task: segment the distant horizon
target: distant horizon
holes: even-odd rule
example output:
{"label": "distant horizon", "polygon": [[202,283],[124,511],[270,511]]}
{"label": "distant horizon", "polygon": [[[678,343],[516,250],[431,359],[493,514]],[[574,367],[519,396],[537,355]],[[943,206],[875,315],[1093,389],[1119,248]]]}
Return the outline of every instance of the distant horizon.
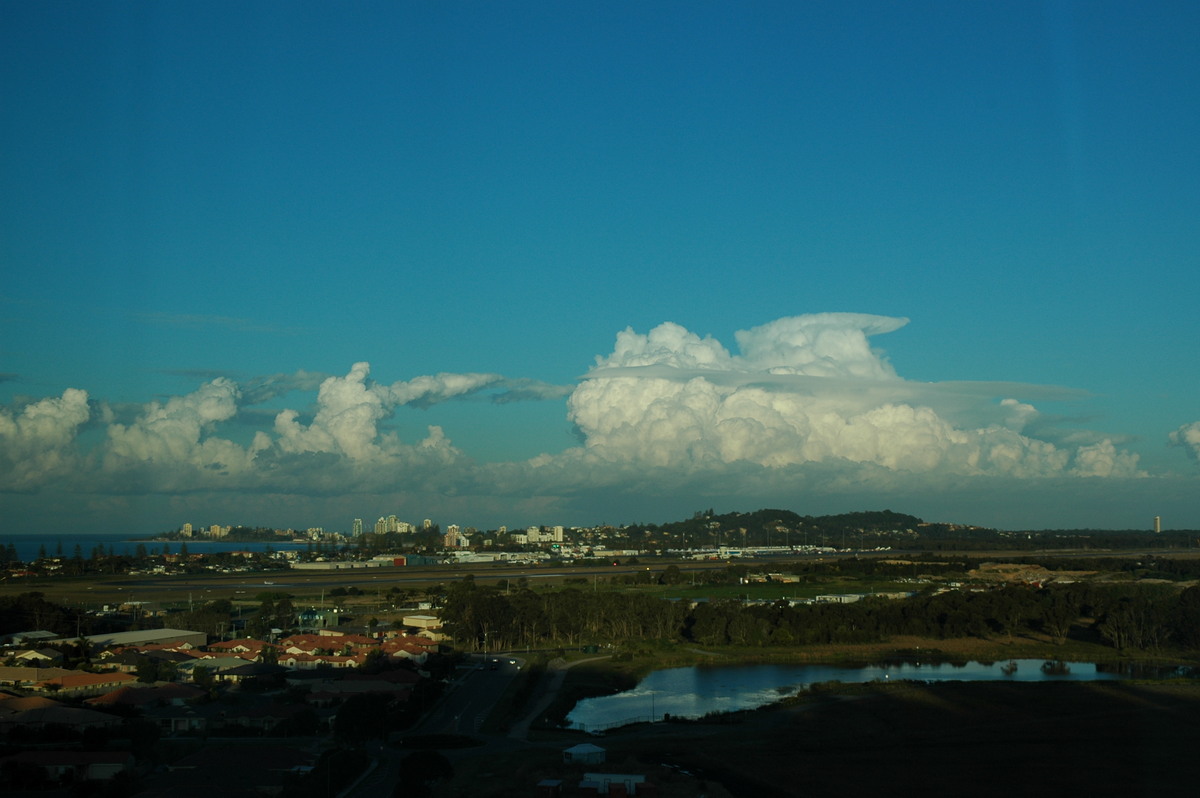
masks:
{"label": "distant horizon", "polygon": [[[118,542],[130,544],[126,549],[131,549],[133,544],[154,544],[154,537],[177,531],[177,527],[153,532],[140,533],[128,532],[74,532],[66,534],[51,532],[16,534],[0,533],[0,547],[12,543],[18,548],[18,560],[27,561],[36,557],[36,547],[63,544],[64,556],[69,556],[77,542],[82,546],[85,558],[90,554],[90,546],[100,545],[106,542]],[[960,522],[946,522],[923,518],[926,523],[950,523],[990,531],[1039,534],[1093,532],[1100,534],[1141,533],[1153,539],[1156,535],[1152,528],[1103,528],[1081,527],[1001,529]],[[213,545],[233,545],[239,542],[201,536],[169,543],[173,546],[189,543]],[[289,538],[246,545],[277,546],[300,546]],[[1161,535],[1188,533],[1200,533],[1197,529],[1163,527]],[[691,516],[687,516],[655,523],[659,525],[685,520]],[[350,533],[334,529],[328,531],[351,538]],[[529,524],[516,527],[510,525],[510,531],[524,530]],[[634,522],[611,525],[619,528],[629,526]],[[567,528],[594,528],[590,526],[563,526]],[[727,512],[755,512],[756,510],[735,510]],[[869,510],[850,510],[849,512],[873,512]],[[492,529],[477,529],[481,532],[496,531]],[[789,509],[779,507],[758,509]],[[901,514],[911,514],[889,508]],[[839,516],[845,513],[832,513]]]}
{"label": "distant horizon", "polygon": [[[1108,527],[1086,526],[1002,528],[964,521],[949,521],[927,518],[893,508],[848,510],[841,512],[814,514],[775,506],[741,510],[714,511],[714,515],[747,514],[770,509],[782,510],[813,518],[825,518],[863,512],[879,512],[890,511],[919,518],[924,523],[950,525],[966,528],[1002,532],[1050,533],[1055,532],[1144,532],[1154,536],[1153,518],[1150,525],[1143,527]],[[183,524],[155,531],[135,532],[96,531],[63,533],[57,532],[0,533],[0,544],[9,539],[49,537],[55,535],[67,538],[92,537],[109,537],[131,541],[148,541],[156,536],[179,533]],[[265,529],[276,531],[290,531],[302,536],[311,528],[319,528],[328,533],[353,538],[350,525],[345,529],[326,527],[298,527],[262,524],[248,524],[234,523],[230,528]],[[566,529],[594,529],[608,526],[619,529],[640,525],[659,526],[689,520],[689,515],[660,521],[634,521],[588,524],[560,524]],[[532,526],[551,527],[561,525],[554,523],[503,524],[484,527],[450,520],[444,523],[431,519],[441,529],[454,523],[464,529],[474,529],[478,532],[494,532],[504,525],[509,532],[519,532]],[[221,540],[209,535],[206,526],[194,529],[191,539],[200,542]],[[1163,525],[1160,534],[1173,533],[1200,532],[1200,528],[1172,527]],[[375,534],[364,516],[363,534]],[[398,520],[412,524],[420,532],[419,522],[408,521],[398,516]]]}

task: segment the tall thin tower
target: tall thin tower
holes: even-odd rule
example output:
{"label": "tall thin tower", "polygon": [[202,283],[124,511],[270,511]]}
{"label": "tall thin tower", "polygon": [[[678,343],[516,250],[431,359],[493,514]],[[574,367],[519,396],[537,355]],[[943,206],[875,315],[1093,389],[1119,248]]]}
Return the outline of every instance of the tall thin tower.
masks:
{"label": "tall thin tower", "polygon": [[1154,530],[1155,534],[1161,534],[1161,516],[1154,516]]}

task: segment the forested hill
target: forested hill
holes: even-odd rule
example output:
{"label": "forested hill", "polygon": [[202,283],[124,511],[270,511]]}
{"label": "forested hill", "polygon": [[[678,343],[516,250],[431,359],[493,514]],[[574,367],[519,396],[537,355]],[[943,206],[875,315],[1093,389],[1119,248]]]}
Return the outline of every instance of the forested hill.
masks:
{"label": "forested hill", "polygon": [[806,531],[830,534],[848,531],[885,532],[901,530],[914,530],[924,523],[921,518],[888,510],[855,512],[823,516],[801,515],[793,511],[780,509],[762,509],[751,512],[734,512],[718,515],[711,510],[696,512],[690,519],[658,525],[650,524],[635,524],[629,530],[655,531],[685,537],[699,535],[708,530],[717,529],[732,530],[743,529],[752,533],[764,530]]}
{"label": "forested hill", "polygon": [[924,523],[921,518],[888,510],[881,511],[862,511],[817,517],[806,517],[805,521],[824,531],[848,531],[857,530],[881,532],[900,530],[913,530]]}

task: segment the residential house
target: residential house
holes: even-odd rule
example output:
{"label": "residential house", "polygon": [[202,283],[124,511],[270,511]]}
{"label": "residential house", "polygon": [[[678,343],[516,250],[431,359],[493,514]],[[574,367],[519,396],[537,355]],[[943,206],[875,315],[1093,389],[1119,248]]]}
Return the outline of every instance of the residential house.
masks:
{"label": "residential house", "polygon": [[437,644],[427,638],[421,637],[406,638],[402,637],[384,641],[380,646],[390,659],[407,659],[418,665],[424,665],[430,652],[436,650]]}
{"label": "residential house", "polygon": [[299,634],[286,637],[278,643],[282,653],[314,655],[324,653],[332,653],[340,647],[329,638],[316,634]]}
{"label": "residential house", "polygon": [[92,673],[80,671],[69,671],[65,674],[33,684],[31,690],[43,692],[52,692],[58,695],[69,697],[79,697],[100,695],[136,681],[136,677],[131,674],[118,672]]}
{"label": "residential house", "polygon": [[148,778],[139,798],[211,798],[215,791],[223,798],[256,798],[278,794],[288,776],[309,771],[315,765],[318,755],[316,751],[290,746],[251,743],[244,740],[235,745],[221,746],[207,746],[177,760],[168,766],[168,772]]}
{"label": "residential house", "polygon": [[94,728],[112,728],[120,725],[121,719],[116,716],[93,710],[65,706],[59,702],[45,697],[33,696],[20,698],[8,698],[0,701],[0,732],[6,733],[17,727],[40,729],[50,726],[62,726],[78,731]]}
{"label": "residential house", "polygon": [[276,678],[281,681],[288,669],[284,666],[255,662],[247,662],[241,666],[223,670],[216,674],[216,678],[221,681],[237,683],[251,679],[267,679]]}
{"label": "residential house", "polygon": [[366,660],[366,653],[349,655],[321,654],[295,654],[281,655],[278,661],[279,664],[291,669],[310,670],[324,668],[344,669],[361,667]]}
{"label": "residential house", "polygon": [[247,664],[247,660],[236,656],[214,656],[210,655],[179,664],[177,668],[177,674],[181,681],[194,681],[197,670],[204,669],[215,678],[221,678],[221,672],[241,667]]}
{"label": "residential house", "polygon": [[125,686],[111,692],[84,700],[87,705],[97,707],[112,706],[145,707],[153,704],[179,706],[208,694],[206,690],[185,684],[166,683],[161,685]]}
{"label": "residential house", "polygon": [[18,649],[6,653],[5,659],[11,658],[16,666],[51,667],[60,665],[64,659],[61,652],[55,649],[45,648],[37,649]]}
{"label": "residential house", "polygon": [[132,767],[134,763],[134,756],[128,752],[101,752],[42,750],[30,750],[11,755],[0,760],[0,766],[12,763],[36,766],[44,771],[48,780],[55,781],[105,781]]}
{"label": "residential house", "polygon": [[30,689],[33,685],[43,681],[67,674],[72,673],[70,669],[58,668],[44,668],[20,666],[0,666],[0,685],[7,685],[21,689]]}
{"label": "residential house", "polygon": [[209,712],[203,707],[184,705],[180,706],[172,704],[164,706],[150,706],[142,708],[142,717],[157,724],[162,733],[169,736],[192,733],[200,734],[207,730],[209,722]]}
{"label": "residential house", "polygon": [[265,641],[252,638],[244,638],[228,641],[223,641],[210,644],[206,647],[209,652],[234,655],[253,662],[261,658],[264,650],[277,647]]}
{"label": "residential house", "polygon": [[142,655],[132,648],[125,648],[118,651],[106,651],[96,658],[96,664],[106,670],[127,673],[136,673]]}

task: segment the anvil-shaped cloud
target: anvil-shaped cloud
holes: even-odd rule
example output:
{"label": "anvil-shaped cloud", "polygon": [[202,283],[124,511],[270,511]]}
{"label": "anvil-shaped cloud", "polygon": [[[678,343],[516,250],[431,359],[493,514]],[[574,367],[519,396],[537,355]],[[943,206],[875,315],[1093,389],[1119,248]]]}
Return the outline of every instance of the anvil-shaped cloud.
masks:
{"label": "anvil-shaped cloud", "polygon": [[1138,474],[1137,456],[1117,450],[1111,440],[1100,438],[1071,450],[1021,434],[1038,411],[1004,392],[1064,398],[1078,392],[998,383],[921,384],[902,380],[881,353],[871,347],[869,337],[899,329],[907,319],[848,313],[824,313],[782,319],[735,335],[741,351],[733,355],[711,337],[703,338],[673,323],[662,324],[644,335],[628,329],[618,335],[613,354],[600,358],[568,400],[570,418],[579,431],[589,455],[600,460],[673,468],[694,468],[741,461],[769,468],[841,460],[901,471],[1018,476],[1132,476]]}

